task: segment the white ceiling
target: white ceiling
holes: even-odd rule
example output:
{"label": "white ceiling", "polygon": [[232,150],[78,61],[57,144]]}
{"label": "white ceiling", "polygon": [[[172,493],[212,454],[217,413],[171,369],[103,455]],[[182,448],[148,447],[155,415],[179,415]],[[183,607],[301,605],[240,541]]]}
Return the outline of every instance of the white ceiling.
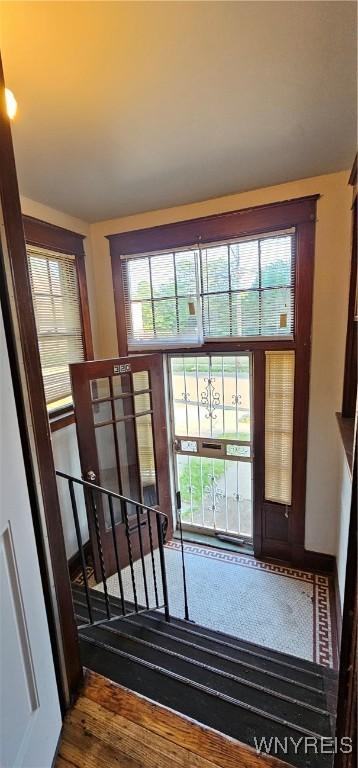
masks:
{"label": "white ceiling", "polygon": [[19,108],[13,131],[21,194],[89,221],[94,221],[199,200],[351,167],[356,150],[356,4],[352,2],[284,2],[1,2],[1,44],[6,81],[17,97]]}

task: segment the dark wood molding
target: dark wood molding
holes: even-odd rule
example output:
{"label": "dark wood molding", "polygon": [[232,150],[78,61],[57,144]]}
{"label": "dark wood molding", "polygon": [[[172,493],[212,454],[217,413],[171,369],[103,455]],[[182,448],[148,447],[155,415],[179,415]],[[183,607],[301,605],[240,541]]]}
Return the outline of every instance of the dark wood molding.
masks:
{"label": "dark wood molding", "polygon": [[[6,113],[3,73],[0,65],[1,104],[0,109],[0,186],[2,207],[12,281],[12,288],[15,302],[23,360],[27,386],[40,483],[43,501],[46,530],[42,532],[42,536],[47,539],[50,555],[67,680],[63,680],[59,692],[63,702],[66,697],[66,683],[71,694],[75,693],[82,677],[82,669],[80,661],[77,633],[73,612],[71,591],[67,567],[61,517],[51,445],[49,425],[44,392],[35,321],[33,309],[25,243],[10,126]],[[45,553],[39,552],[42,571],[47,567],[43,559]],[[60,653],[57,646],[56,655]]]}
{"label": "dark wood molding", "polygon": [[[254,482],[254,547],[256,556],[265,556],[288,560],[298,565],[304,561],[307,444],[310,361],[315,239],[316,206],[319,194],[307,197],[160,226],[108,236],[110,245],[119,353],[124,356],[128,354],[123,280],[120,256],[193,245],[198,242],[206,243],[293,227],[296,231],[296,263],[295,330],[293,339],[224,341],[220,342],[207,342],[199,346],[174,349],[175,353],[202,352],[252,352],[254,361],[254,433],[255,455]],[[264,498],[264,438],[265,350],[295,350],[295,391],[293,437],[292,502],[287,518],[285,505],[267,503]],[[168,352],[167,348],[146,349],[145,353],[157,351]]]}
{"label": "dark wood molding", "polygon": [[74,255],[76,259],[76,268],[78,281],[81,315],[82,332],[85,360],[92,360],[94,356],[88,295],[86,273],[84,243],[85,236],[41,220],[23,214],[23,223],[25,235],[25,239],[27,244],[47,249],[61,253]]}
{"label": "dark wood molding", "polygon": [[312,571],[332,574],[334,573],[336,560],[333,555],[308,550],[304,548],[302,559],[298,562],[299,567]]}
{"label": "dark wood molding", "polygon": [[354,187],[357,185],[357,161],[358,155],[356,154],[353,164],[349,180],[348,184]]}
{"label": "dark wood molding", "polygon": [[73,255],[84,256],[84,249],[83,242],[86,236],[30,216],[24,214],[22,217],[26,242],[32,245]]}
{"label": "dark wood molding", "polygon": [[337,642],[338,654],[340,651],[341,640],[342,624],[342,612],[339,586],[337,564],[336,560],[334,571],[334,587],[335,607],[335,611],[337,630]]}
{"label": "dark wood molding", "polygon": [[253,539],[254,553],[255,557],[261,557],[263,554],[263,523],[262,500],[264,496],[264,456],[265,434],[265,355],[264,350],[255,350],[253,353],[253,409],[255,417],[253,421],[253,452],[254,456],[253,467],[253,488],[254,500],[253,509]]}
{"label": "dark wood molding", "polygon": [[310,221],[314,221],[316,216],[316,204],[319,194],[310,196],[233,211],[177,222],[170,224],[120,233],[106,236],[110,242],[111,254],[115,257],[180,247],[191,246],[196,243],[208,243],[267,231],[271,229],[286,228]]}
{"label": "dark wood molding", "polygon": [[292,479],[292,505],[289,517],[289,540],[292,549],[291,553],[293,562],[300,561],[304,550],[305,528],[306,482],[309,397],[311,348],[311,335],[313,300],[314,257],[315,251],[315,221],[297,225],[297,260],[295,310],[295,336],[296,340],[295,359],[293,434]]}
{"label": "dark wood molding", "polygon": [[344,418],[341,413],[336,413],[337,422],[345,454],[347,461],[350,474],[352,475],[353,452],[354,446],[354,442],[355,418]]}
{"label": "dark wood molding", "polygon": [[85,262],[85,256],[76,256],[76,264],[79,290],[81,313],[82,332],[83,338],[85,360],[94,360],[94,355],[89,306]]}
{"label": "dark wood molding", "polygon": [[349,291],[345,355],[344,377],[342,405],[342,417],[354,417],[356,409],[357,389],[357,329],[358,321],[356,316],[358,299],[357,290],[357,217],[358,212],[357,207],[357,198],[355,198],[352,211],[352,236],[351,259]]}
{"label": "dark wood molding", "polygon": [[74,411],[69,413],[50,420],[50,426],[51,434],[62,429],[75,423],[75,416]]}
{"label": "dark wood molding", "polygon": [[339,744],[343,736],[352,739],[352,751],[348,754],[344,754],[338,750],[334,762],[334,768],[353,768],[357,763],[357,640],[358,608],[357,567],[357,445],[355,449],[353,468],[353,479],[351,499],[350,521],[348,537],[347,556],[342,624],[337,707],[336,736]]}

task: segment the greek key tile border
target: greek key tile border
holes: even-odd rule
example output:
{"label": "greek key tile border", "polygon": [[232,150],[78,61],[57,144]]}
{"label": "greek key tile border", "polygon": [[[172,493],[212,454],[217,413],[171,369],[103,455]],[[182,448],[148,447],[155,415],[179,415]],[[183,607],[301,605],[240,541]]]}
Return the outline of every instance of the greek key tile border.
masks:
{"label": "greek key tile border", "polygon": [[[330,588],[328,576],[320,575],[306,571],[268,562],[258,561],[254,557],[209,547],[184,543],[184,553],[210,558],[214,560],[283,576],[308,583],[312,585],[313,593],[313,661],[323,666],[335,667],[335,646],[333,640],[332,615],[330,604]],[[164,545],[169,549],[180,550],[181,546],[179,542],[173,540]]]}

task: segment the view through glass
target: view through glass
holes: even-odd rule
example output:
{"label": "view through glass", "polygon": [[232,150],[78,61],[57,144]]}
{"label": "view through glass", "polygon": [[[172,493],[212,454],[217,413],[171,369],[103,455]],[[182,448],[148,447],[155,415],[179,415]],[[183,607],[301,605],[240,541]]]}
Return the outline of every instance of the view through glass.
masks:
{"label": "view through glass", "polygon": [[208,355],[170,356],[170,367],[174,440],[177,482],[181,495],[183,525],[225,533],[241,537],[252,538],[252,434],[251,411],[251,359],[249,354],[234,355]]}

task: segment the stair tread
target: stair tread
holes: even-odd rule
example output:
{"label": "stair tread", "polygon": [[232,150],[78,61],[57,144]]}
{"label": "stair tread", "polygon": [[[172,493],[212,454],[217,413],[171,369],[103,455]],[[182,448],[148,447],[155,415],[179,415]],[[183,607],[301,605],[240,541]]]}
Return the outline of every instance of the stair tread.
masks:
{"label": "stair tread", "polygon": [[299,684],[295,679],[272,673],[221,653],[206,648],[182,638],[173,637],[165,631],[165,626],[161,629],[148,627],[148,623],[136,621],[134,616],[127,618],[121,618],[118,623],[114,622],[113,626],[124,629],[123,631],[157,645],[161,648],[174,651],[226,673],[242,679],[251,684],[260,686],[275,693],[279,693],[290,698],[320,709],[326,709],[326,698],[323,690],[318,690],[311,687]]}
{"label": "stair tread", "polygon": [[[264,662],[267,667],[271,667],[273,672],[278,666],[292,667],[295,676],[302,678],[301,682],[321,688],[320,682],[323,668],[326,676],[335,676],[332,670],[328,670],[313,662],[296,657],[246,641],[231,636],[178,618],[172,618],[169,625],[165,622],[160,611],[152,610],[145,614],[141,614],[141,621],[164,623],[167,631],[172,634],[193,638],[195,642],[211,647],[215,644],[225,649],[225,653],[229,655],[237,653],[243,655],[247,654],[254,659],[255,665]],[[101,603],[104,607],[104,595],[100,591],[91,589],[91,598],[97,605]],[[118,615],[122,615],[121,603],[119,599],[111,595],[110,602],[113,612],[118,611]],[[84,595],[84,588],[80,585],[73,585],[74,600],[76,601],[76,596]]]}
{"label": "stair tread", "polygon": [[314,732],[324,735],[330,735],[330,717],[328,713],[321,710],[315,709],[304,703],[293,700],[287,697],[283,698],[281,694],[269,691],[262,686],[258,688],[250,685],[244,680],[225,673],[220,669],[216,669],[202,662],[181,654],[176,651],[168,651],[143,639],[129,634],[123,626],[118,623],[117,627],[108,624],[97,627],[90,627],[80,632],[80,636],[86,638],[90,637],[111,647],[129,653],[139,659],[144,659],[169,672],[172,671],[201,685],[206,685],[218,692],[231,697],[243,704],[256,708],[259,700],[259,708],[283,720],[287,720],[308,730],[315,724]]}
{"label": "stair tread", "polygon": [[[196,680],[191,681],[185,674],[190,665],[183,665],[180,672],[155,666],[155,652],[152,656],[148,653],[145,658],[136,658],[133,652],[134,642],[117,649],[93,645],[99,641],[92,638],[84,639],[82,635],[91,633],[109,637],[102,628],[94,627],[81,632],[80,643],[83,664],[123,685],[163,704],[219,731],[254,747],[254,737],[258,737],[274,735],[283,740],[291,736],[296,740],[308,730],[312,731],[312,719],[310,729],[304,729],[297,723],[293,727],[275,718],[270,712],[261,712],[242,704],[237,704],[234,699],[227,697],[221,693],[217,694],[209,685],[214,679],[209,675],[202,686],[199,682],[199,673]],[[283,758],[300,768],[331,768],[332,756],[323,754],[306,756],[301,754],[296,754],[290,745],[288,754]]]}

